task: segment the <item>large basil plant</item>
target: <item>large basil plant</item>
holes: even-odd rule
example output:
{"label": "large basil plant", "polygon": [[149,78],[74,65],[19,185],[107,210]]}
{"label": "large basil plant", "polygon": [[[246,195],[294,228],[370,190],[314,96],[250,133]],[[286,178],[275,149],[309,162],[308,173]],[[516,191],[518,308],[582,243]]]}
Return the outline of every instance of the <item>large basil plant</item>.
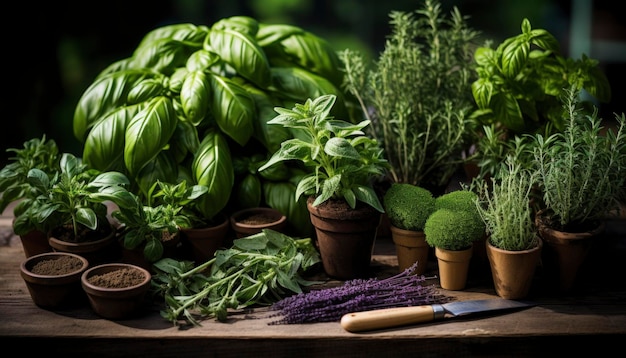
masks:
{"label": "large basil plant", "polygon": [[[164,26],[147,33],[130,57],[114,62],[101,72],[83,94],[76,107],[73,122],[74,135],[84,143],[83,160],[87,165],[100,170],[116,170],[126,173],[141,194],[145,194],[157,180],[171,183],[183,180],[209,187],[198,206],[208,219],[226,208],[234,188],[239,187],[233,164],[237,156],[260,152],[268,157],[280,147],[280,143],[293,136],[289,131],[279,126],[265,125],[275,114],[273,107],[286,106],[325,94],[336,94],[339,98],[339,112],[345,109],[339,88],[342,80],[339,58],[327,41],[295,26],[263,24],[250,17],[237,16],[219,20],[211,26],[180,24]],[[299,208],[291,203],[273,203],[283,208]],[[292,218],[304,216],[295,212],[286,214]],[[291,194],[276,197],[293,198]],[[268,204],[273,201],[262,199]]]}

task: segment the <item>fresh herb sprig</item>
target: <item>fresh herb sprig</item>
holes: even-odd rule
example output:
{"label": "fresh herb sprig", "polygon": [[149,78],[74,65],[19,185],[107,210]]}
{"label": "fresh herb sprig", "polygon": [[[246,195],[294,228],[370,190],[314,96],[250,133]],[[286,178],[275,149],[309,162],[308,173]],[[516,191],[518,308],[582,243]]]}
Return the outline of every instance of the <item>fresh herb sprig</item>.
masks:
{"label": "fresh herb sprig", "polygon": [[153,292],[164,297],[167,308],[161,311],[162,316],[177,325],[183,321],[196,326],[200,326],[200,320],[214,317],[223,322],[227,321],[228,309],[240,309],[254,305],[269,305],[292,293],[302,293],[302,287],[318,283],[303,278],[300,274],[319,262],[319,256],[312,244],[310,238],[296,239],[272,230],[265,229],[260,233],[234,240],[232,249],[217,250],[214,258],[196,267],[189,261],[179,261],[169,258],[162,259],[153,265],[157,272],[152,278]]}
{"label": "fresh herb sprig", "polygon": [[394,276],[384,279],[356,279],[347,281],[340,286],[301,293],[285,298],[273,304],[270,308],[270,317],[281,317],[269,323],[270,325],[307,323],[339,321],[343,315],[353,312],[395,307],[412,306],[448,302],[450,298],[438,292],[433,285],[423,285],[427,277],[413,274],[417,267],[416,263],[404,271]]}

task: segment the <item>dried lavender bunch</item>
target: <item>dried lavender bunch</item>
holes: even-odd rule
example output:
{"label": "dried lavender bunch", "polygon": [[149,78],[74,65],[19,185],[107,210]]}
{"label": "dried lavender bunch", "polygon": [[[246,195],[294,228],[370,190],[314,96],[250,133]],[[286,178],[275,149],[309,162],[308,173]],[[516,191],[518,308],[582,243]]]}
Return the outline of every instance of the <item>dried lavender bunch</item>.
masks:
{"label": "dried lavender bunch", "polygon": [[448,302],[450,298],[438,292],[434,285],[423,286],[426,276],[413,274],[418,265],[414,264],[399,274],[385,279],[356,279],[347,281],[341,286],[300,293],[283,299],[275,303],[269,308],[272,312],[269,317],[281,317],[269,323],[271,325],[339,321],[344,314],[361,311],[395,307],[412,306]]}

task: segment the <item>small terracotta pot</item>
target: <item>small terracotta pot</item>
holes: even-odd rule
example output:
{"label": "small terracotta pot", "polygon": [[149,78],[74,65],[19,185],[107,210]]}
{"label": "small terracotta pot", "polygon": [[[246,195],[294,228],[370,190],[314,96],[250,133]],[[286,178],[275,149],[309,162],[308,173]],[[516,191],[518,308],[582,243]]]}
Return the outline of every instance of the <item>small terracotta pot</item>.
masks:
{"label": "small terracotta pot", "polygon": [[48,237],[46,233],[42,231],[36,230],[32,230],[26,234],[19,236],[23,247],[25,257],[27,258],[38,254],[52,252],[53,250],[48,241]]}
{"label": "small terracotta pot", "polygon": [[398,262],[399,271],[402,272],[417,262],[418,263],[414,274],[421,275],[426,271],[429,251],[431,250],[425,239],[425,234],[421,231],[415,231],[402,229],[391,225],[390,228],[393,241],[395,245]]}
{"label": "small terracotta pot", "polygon": [[[110,263],[96,266],[89,269],[82,274],[81,279],[82,288],[86,293],[93,311],[100,316],[107,319],[116,320],[130,318],[141,313],[142,308],[146,307],[145,297],[147,292],[150,287],[151,275],[149,271],[139,266],[121,263]],[[114,276],[116,280],[121,277],[131,276],[130,271],[133,271],[141,276],[135,283],[126,287],[126,280],[121,280],[120,287],[105,287],[90,282],[90,280],[96,276],[101,276],[103,281],[109,282],[108,275]]]}
{"label": "small terracotta pot", "polygon": [[491,269],[493,282],[496,292],[501,298],[508,299],[521,299],[527,297],[531,287],[536,269],[540,262],[543,243],[540,239],[539,244],[534,248],[528,250],[512,251],[500,249],[490,244],[487,239],[485,246]]}
{"label": "small terracotta pot", "polygon": [[111,229],[111,232],[105,237],[99,240],[82,242],[70,242],[61,240],[55,237],[51,234],[48,235],[48,242],[55,252],[67,252],[76,254],[85,257],[92,266],[117,260],[121,255],[121,251],[117,241],[115,230]]}
{"label": "small terracotta pot", "polygon": [[473,246],[465,250],[447,250],[435,247],[435,254],[438,260],[439,275],[441,288],[448,290],[463,290],[466,286],[470,262],[473,252]]}
{"label": "small terracotta pot", "polygon": [[[267,207],[255,207],[243,209],[234,213],[230,217],[230,222],[231,228],[235,231],[237,238],[246,237],[260,232],[264,229],[271,229],[275,231],[281,232],[285,229],[287,222],[287,218],[279,211],[275,209]],[[253,219],[254,218],[259,218],[264,220],[247,222],[245,220]],[[268,222],[262,222],[267,218]]]}
{"label": "small terracotta pot", "polygon": [[[23,261],[20,266],[20,270],[21,276],[25,282],[31,297],[33,301],[37,306],[48,309],[67,307],[79,304],[85,301],[85,295],[81,288],[80,282],[81,276],[88,268],[89,263],[85,258],[75,254],[62,252],[50,252],[32,256]],[[44,262],[55,262],[57,267],[55,267],[57,274],[48,274],[32,272],[35,266]],[[70,266],[67,262],[61,264],[61,261],[68,257],[74,260]],[[73,271],[68,271],[67,266],[75,267]]]}
{"label": "small terracotta pot", "polygon": [[226,245],[228,244],[226,239],[230,229],[230,225],[226,216],[223,216],[219,224],[209,227],[202,228],[182,229],[180,231],[183,243],[183,247],[187,248],[191,253],[196,264],[203,263],[213,258],[216,251]]}
{"label": "small terracotta pot", "polygon": [[339,210],[334,210],[332,205],[324,205],[332,203],[327,202],[314,207],[312,204],[315,198],[309,197],[307,201],[307,205],[312,223],[315,229],[319,251],[324,270],[328,276],[341,280],[346,280],[370,277],[370,268],[372,253],[378,228],[381,218],[381,213],[368,206],[364,206],[353,209],[346,205],[340,205]]}

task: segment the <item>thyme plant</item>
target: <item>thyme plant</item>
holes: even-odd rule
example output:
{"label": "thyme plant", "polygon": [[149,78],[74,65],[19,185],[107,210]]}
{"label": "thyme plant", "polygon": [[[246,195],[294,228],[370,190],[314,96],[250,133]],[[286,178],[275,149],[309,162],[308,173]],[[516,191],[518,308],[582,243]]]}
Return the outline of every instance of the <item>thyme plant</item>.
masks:
{"label": "thyme plant", "polygon": [[390,13],[392,31],[385,44],[385,49],[371,67],[367,65],[362,54],[348,48],[340,53],[346,74],[344,78],[344,86],[356,99],[364,115],[372,124],[368,130],[384,147],[390,166],[391,181],[419,185],[430,189],[444,187],[463,160],[462,154],[471,137],[469,115],[474,109],[471,88],[474,74],[471,59],[473,42],[479,34],[470,28],[456,6],[448,17],[443,16],[439,2],[432,0],[426,0],[423,9],[415,12],[402,12],[394,11]]}
{"label": "thyme plant", "polygon": [[[500,171],[501,177],[497,179],[493,178],[487,179],[477,179],[472,183],[478,193],[475,201],[478,212],[484,223],[492,245],[503,250],[517,251],[529,249],[537,245],[538,238],[534,223],[531,202],[533,188],[536,182],[537,173],[524,167],[515,155],[508,155]],[[492,185],[489,185],[488,180],[492,180]]]}

